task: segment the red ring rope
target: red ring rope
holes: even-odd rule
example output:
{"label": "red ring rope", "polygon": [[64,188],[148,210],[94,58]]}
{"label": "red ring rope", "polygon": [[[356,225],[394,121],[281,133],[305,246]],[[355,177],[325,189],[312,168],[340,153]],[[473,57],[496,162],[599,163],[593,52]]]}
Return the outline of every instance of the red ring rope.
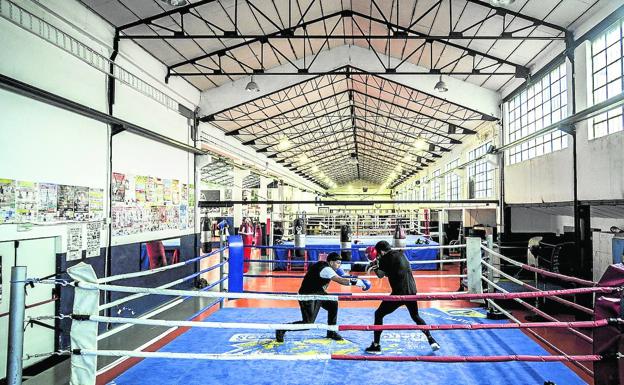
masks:
{"label": "red ring rope", "polygon": [[335,360],[352,360],[375,361],[392,361],[396,362],[413,361],[449,363],[489,362],[503,362],[514,361],[537,362],[581,362],[585,361],[592,362],[599,361],[603,358],[599,355],[553,356],[519,355],[485,356],[393,356],[357,355],[342,355],[332,354],[331,358]]}
{"label": "red ring rope", "polygon": [[620,289],[613,287],[590,287],[588,288],[583,288],[556,290],[552,290],[536,292],[498,293],[464,293],[450,294],[446,293],[426,294],[402,295],[360,295],[338,296],[338,301],[367,301],[372,300],[395,301],[416,301],[439,300],[460,300],[493,299],[539,298],[543,297],[572,295],[594,293],[611,293]]}
{"label": "red ring rope", "polygon": [[605,319],[595,321],[558,322],[511,323],[499,324],[439,324],[417,325],[393,325],[389,324],[383,325],[339,325],[339,331],[349,331],[347,330],[364,331],[395,330],[470,330],[493,329],[512,329],[535,328],[596,328],[605,326],[609,324],[609,320]]}

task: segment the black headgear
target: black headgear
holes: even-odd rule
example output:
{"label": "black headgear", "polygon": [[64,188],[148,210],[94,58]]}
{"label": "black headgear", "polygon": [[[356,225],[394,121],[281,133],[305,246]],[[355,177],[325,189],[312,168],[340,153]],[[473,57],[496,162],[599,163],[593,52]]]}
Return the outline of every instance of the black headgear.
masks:
{"label": "black headgear", "polygon": [[340,260],[342,260],[341,255],[335,252],[332,252],[327,255],[326,261],[329,262]]}

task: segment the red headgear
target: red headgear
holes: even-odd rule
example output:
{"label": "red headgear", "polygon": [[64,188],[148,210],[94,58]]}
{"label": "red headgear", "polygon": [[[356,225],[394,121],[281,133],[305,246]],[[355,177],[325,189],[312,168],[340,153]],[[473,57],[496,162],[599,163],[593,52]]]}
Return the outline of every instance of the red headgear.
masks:
{"label": "red headgear", "polygon": [[365,254],[369,261],[375,261],[377,257],[377,251],[374,246],[370,246],[366,248],[365,253]]}

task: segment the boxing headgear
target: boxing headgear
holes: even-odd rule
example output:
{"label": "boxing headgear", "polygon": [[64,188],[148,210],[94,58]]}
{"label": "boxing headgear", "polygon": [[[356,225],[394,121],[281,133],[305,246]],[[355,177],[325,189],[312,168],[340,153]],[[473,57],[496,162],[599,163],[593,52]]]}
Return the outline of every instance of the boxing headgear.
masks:
{"label": "boxing headgear", "polygon": [[377,257],[378,254],[377,251],[374,246],[370,246],[366,248],[365,253],[366,256],[369,261],[375,261]]}

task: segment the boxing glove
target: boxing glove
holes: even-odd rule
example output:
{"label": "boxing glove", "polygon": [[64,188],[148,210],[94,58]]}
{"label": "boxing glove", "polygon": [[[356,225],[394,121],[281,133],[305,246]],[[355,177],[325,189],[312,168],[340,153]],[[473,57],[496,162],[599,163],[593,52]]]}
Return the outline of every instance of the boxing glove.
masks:
{"label": "boxing glove", "polygon": [[351,285],[354,285],[359,287],[362,288],[363,291],[366,291],[370,289],[371,288],[371,284],[370,281],[364,279],[352,278],[351,281]]}
{"label": "boxing glove", "polygon": [[337,275],[341,277],[343,277],[347,276],[346,272],[342,269],[340,268],[338,268],[335,270]]}

